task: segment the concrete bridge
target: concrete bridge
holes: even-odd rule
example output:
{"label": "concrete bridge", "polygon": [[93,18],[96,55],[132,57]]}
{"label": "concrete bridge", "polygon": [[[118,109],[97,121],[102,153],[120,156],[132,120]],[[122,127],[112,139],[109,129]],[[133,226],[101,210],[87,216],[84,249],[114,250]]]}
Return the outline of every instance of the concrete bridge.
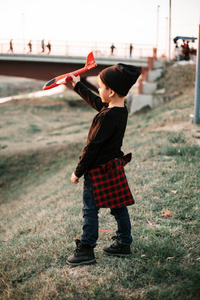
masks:
{"label": "concrete bridge", "polygon": [[[81,68],[86,64],[86,57],[82,56],[49,55],[43,54],[26,54],[4,53],[0,55],[0,75],[22,77],[47,81],[59,75],[71,72]],[[95,60],[98,66],[81,75],[81,81],[92,90],[97,92],[97,87],[87,80],[87,77],[96,76],[106,67],[119,63],[129,64],[137,66],[141,71],[141,75],[138,81],[138,91],[137,95],[134,95],[134,101],[132,101],[131,112],[135,112],[146,106],[153,108],[163,101],[163,99],[158,99],[158,97],[154,97],[153,94],[155,92],[157,85],[155,81],[161,74],[163,65],[163,61],[157,59],[155,55],[151,57],[137,58],[122,58],[113,56],[105,57],[95,56]],[[72,84],[68,82],[67,84],[69,88],[72,88]]]}
{"label": "concrete bridge", "polygon": [[[86,57],[80,56],[68,56],[29,54],[15,54],[11,53],[7,54],[3,53],[5,54],[0,54],[0,75],[22,77],[35,79],[47,81],[59,75],[71,72],[78,69],[83,67],[86,62]],[[109,66],[113,65],[117,63],[124,63],[134,65],[138,67],[142,70],[148,69],[148,58],[140,58],[136,59],[128,58],[121,58],[112,56],[114,57],[95,57],[95,60],[98,66],[81,75],[81,79],[86,85],[95,90],[95,87],[90,84],[87,80],[87,77],[92,76],[97,76],[101,70]],[[69,86],[71,87],[71,83]]]}

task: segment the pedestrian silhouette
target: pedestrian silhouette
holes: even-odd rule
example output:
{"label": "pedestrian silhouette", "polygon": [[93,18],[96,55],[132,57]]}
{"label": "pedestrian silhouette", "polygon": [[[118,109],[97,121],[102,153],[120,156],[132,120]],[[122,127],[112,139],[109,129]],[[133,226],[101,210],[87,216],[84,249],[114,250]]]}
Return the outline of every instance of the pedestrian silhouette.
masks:
{"label": "pedestrian silhouette", "polygon": [[10,47],[8,51],[9,54],[9,52],[13,53],[13,43],[12,42],[13,40],[11,38],[10,43]]}
{"label": "pedestrian silhouette", "polygon": [[40,53],[44,53],[45,49],[44,38],[41,42],[41,43],[42,52]]}
{"label": "pedestrian silhouette", "polygon": [[29,50],[28,54],[29,53],[32,53],[32,41],[30,40],[28,44]]}
{"label": "pedestrian silhouette", "polygon": [[184,52],[185,60],[189,61],[190,57],[189,56],[190,54],[189,41],[185,42],[184,43]]}
{"label": "pedestrian silhouette", "polygon": [[129,47],[129,52],[130,50],[129,54],[130,52],[130,58],[132,55],[133,47],[132,42]]}
{"label": "pedestrian silhouette", "polygon": [[113,43],[110,48],[111,48],[111,55],[114,55],[114,49],[116,48]]}
{"label": "pedestrian silhouette", "polygon": [[49,54],[51,53],[51,45],[49,40],[47,45],[46,47],[49,49],[48,55]]}

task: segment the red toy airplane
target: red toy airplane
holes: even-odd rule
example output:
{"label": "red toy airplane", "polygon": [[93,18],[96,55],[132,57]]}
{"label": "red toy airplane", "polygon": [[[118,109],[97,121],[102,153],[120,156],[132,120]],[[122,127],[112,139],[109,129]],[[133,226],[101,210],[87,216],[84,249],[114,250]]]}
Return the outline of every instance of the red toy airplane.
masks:
{"label": "red toy airplane", "polygon": [[[71,80],[71,76],[67,73],[56,77],[51,80],[44,85],[43,90],[47,90],[55,87],[61,84],[65,84],[67,81]],[[92,52],[88,54],[86,62],[86,65],[82,68],[78,70],[71,72],[74,76],[77,76],[97,66]]]}

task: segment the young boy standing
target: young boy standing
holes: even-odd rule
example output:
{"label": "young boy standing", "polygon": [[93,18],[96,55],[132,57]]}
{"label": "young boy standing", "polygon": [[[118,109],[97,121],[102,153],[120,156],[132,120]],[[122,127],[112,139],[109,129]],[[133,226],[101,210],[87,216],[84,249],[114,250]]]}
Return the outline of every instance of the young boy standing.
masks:
{"label": "young boy standing", "polygon": [[76,239],[76,248],[73,255],[68,257],[67,263],[72,266],[91,264],[96,262],[94,251],[98,237],[98,210],[103,207],[110,208],[111,214],[115,217],[117,224],[116,236],[112,238],[115,242],[111,245],[103,248],[104,252],[108,255],[125,256],[131,254],[130,247],[132,242],[131,229],[131,225],[127,206],[135,203],[131,193],[125,176],[124,167],[131,159],[131,154],[125,155],[121,150],[122,144],[127,122],[128,114],[128,110],[124,103],[125,97],[140,75],[140,71],[137,67],[121,63],[105,69],[98,75],[99,92],[99,96],[95,94],[80,82],[80,77],[74,77],[71,73],[73,89],[91,106],[99,112],[94,118],[89,131],[87,142],[75,171],[71,176],[71,181],[76,184],[79,182],[79,178],[84,174],[83,201],[83,225],[81,239]]}

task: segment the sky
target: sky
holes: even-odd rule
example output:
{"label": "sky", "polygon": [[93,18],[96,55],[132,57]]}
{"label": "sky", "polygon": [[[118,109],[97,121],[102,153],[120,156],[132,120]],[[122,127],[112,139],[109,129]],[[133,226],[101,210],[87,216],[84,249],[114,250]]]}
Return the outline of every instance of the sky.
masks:
{"label": "sky", "polygon": [[[168,23],[169,19],[169,0],[75,0],[71,1],[67,0],[0,0],[0,42],[4,39],[23,39],[42,40],[40,39],[73,42],[73,41],[90,42],[127,43],[133,43],[133,45],[158,45],[158,49],[168,49],[169,34],[169,27]],[[198,33],[200,14],[200,0],[171,0],[171,38],[181,35],[198,37]]]}

